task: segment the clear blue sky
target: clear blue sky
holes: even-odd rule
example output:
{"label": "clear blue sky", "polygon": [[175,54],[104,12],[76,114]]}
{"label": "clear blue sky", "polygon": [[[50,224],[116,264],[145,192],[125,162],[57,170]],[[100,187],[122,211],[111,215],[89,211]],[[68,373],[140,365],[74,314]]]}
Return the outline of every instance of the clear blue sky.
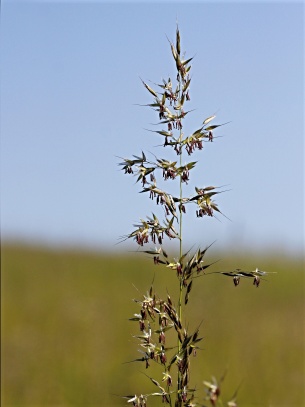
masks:
{"label": "clear blue sky", "polygon": [[289,252],[300,251],[304,242],[304,5],[300,2],[260,2],[254,3],[222,2],[121,2],[26,2],[2,1],[1,13],[1,239],[15,238],[54,244],[71,244],[126,249],[127,245],[115,246],[118,237],[131,231],[133,223],[154,211],[160,215],[153,203],[139,191],[134,179],[123,175],[117,166],[117,156],[127,157],[144,151],[166,156],[167,150],[153,147],[163,142],[157,135],[143,130],[158,120],[153,111],[134,104],[151,102],[150,96],[141,83],[139,75],[146,81],[160,82],[163,77],[174,76],[174,66],[166,35],[174,40],[177,17],[182,37],[182,47],[189,57],[194,56],[189,108],[197,109],[187,117],[185,132],[197,129],[206,117],[217,112],[217,123],[232,121],[217,132],[222,137],[207,145],[203,152],[193,157],[200,162],[194,171],[193,180],[197,186],[229,184],[230,191],[218,197],[219,207],[233,222],[219,216],[219,221],[209,218],[197,219],[190,212],[185,219],[185,237],[189,245],[206,245],[217,239],[216,247],[255,250],[274,248]]}

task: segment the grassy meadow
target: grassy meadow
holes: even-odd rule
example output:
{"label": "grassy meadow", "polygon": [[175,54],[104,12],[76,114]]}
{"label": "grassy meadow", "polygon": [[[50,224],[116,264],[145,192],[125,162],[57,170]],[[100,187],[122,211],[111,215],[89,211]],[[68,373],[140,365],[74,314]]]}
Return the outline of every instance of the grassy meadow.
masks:
{"label": "grassy meadow", "polygon": [[[4,243],[2,247],[1,264],[2,384],[1,407],[76,406],[118,406],[127,404],[119,395],[154,392],[158,390],[141,371],[161,381],[159,367],[153,365],[147,372],[141,363],[123,364],[140,356],[136,340],[131,336],[138,333],[138,323],[127,321],[138,309],[132,300],[148,290],[153,279],[160,297],[168,291],[176,303],[176,280],[171,271],[161,266],[155,266],[143,255],[136,256],[29,247]],[[213,266],[213,270],[231,270],[237,267],[254,269],[258,265],[262,270],[275,271],[257,288],[252,285],[252,280],[244,280],[235,288],[231,279],[220,275],[207,275],[197,280],[191,293],[186,320],[194,330],[201,321],[200,333],[205,338],[201,343],[202,350],[192,359],[191,382],[202,396],[202,381],[210,379],[212,375],[219,377],[228,370],[221,390],[228,400],[239,385],[238,398],[239,406],[305,407],[305,358],[304,259],[283,257],[279,254],[271,256],[262,255],[254,260],[251,256],[232,257],[223,253],[219,255],[207,252],[207,262],[213,261],[220,257],[222,261]],[[161,400],[148,402],[148,406],[161,405]]]}

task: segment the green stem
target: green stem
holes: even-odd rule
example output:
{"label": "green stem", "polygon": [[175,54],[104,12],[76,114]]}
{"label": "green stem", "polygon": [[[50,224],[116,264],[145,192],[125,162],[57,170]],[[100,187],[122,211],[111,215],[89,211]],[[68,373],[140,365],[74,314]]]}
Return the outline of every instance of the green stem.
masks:
{"label": "green stem", "polygon": [[[182,203],[183,193],[182,180],[182,176],[180,173],[180,187],[179,185],[180,191],[179,195],[180,197],[180,208],[179,213],[180,211],[179,222],[179,235],[180,239],[179,244],[179,259],[183,258],[182,257],[183,252],[182,229]],[[178,309],[178,313],[179,321],[183,320],[182,319],[182,299],[183,283],[183,279],[180,275],[179,278],[179,292]],[[180,391],[182,390],[180,385],[181,379],[181,375],[179,369],[178,370],[178,377],[177,390]],[[182,95],[181,88],[181,77],[179,74],[179,76],[180,100]],[[181,344],[178,336],[178,354],[180,353],[181,349]],[[179,148],[181,148],[182,131],[180,128],[180,134],[179,141],[180,139],[180,144]],[[181,150],[180,157],[180,169],[182,166],[182,152]],[[181,108],[179,111],[181,116]],[[178,392],[177,395],[178,397]]]}
{"label": "green stem", "polygon": [[[180,174],[180,207],[179,228],[180,242],[179,259],[183,258],[182,257],[183,248],[182,241],[182,200],[183,194],[182,196],[183,191],[182,184],[182,177]],[[183,281],[181,277],[180,279],[180,290],[179,294],[178,311],[179,318],[181,321],[182,307],[182,297]],[[180,155],[180,167],[182,167],[182,152]],[[180,136],[181,134],[181,129],[180,131]]]}

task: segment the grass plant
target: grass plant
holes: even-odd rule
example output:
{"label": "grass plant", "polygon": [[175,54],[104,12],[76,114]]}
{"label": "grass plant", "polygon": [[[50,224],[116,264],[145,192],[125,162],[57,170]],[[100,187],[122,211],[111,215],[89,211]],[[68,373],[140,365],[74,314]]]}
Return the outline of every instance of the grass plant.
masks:
{"label": "grass plant", "polygon": [[[173,280],[169,282],[166,296],[160,296],[154,282],[141,297],[134,300],[139,310],[129,319],[138,323],[139,333],[133,336],[139,343],[140,356],[132,361],[143,363],[146,371],[145,375],[156,388],[151,392],[143,391],[139,394],[126,395],[127,402],[136,407],[146,407],[149,403],[147,399],[157,397],[162,403],[177,407],[191,407],[208,403],[213,406],[221,406],[236,407],[237,390],[231,398],[223,399],[221,389],[224,375],[219,379],[204,380],[205,397],[199,395],[199,389],[191,383],[192,360],[201,349],[203,338],[200,333],[202,320],[194,326],[190,325],[188,317],[193,311],[188,306],[194,285],[204,276],[217,273],[232,278],[234,285],[239,286],[241,279],[252,279],[254,287],[258,287],[267,272],[256,269],[252,271],[239,269],[216,271],[210,271],[210,267],[216,262],[205,262],[206,254],[212,242],[207,247],[194,250],[185,247],[183,230],[184,218],[187,211],[193,211],[198,221],[204,222],[206,218],[212,218],[224,215],[215,201],[218,194],[225,192],[222,187],[208,184],[193,187],[193,194],[186,194],[185,185],[190,185],[192,173],[198,165],[198,161],[192,161],[190,157],[196,152],[204,150],[204,143],[212,143],[217,138],[216,131],[225,124],[214,124],[215,115],[208,115],[189,136],[184,133],[184,123],[190,111],[185,108],[190,99],[192,57],[186,58],[181,49],[180,31],[177,25],[175,42],[168,40],[175,65],[174,78],[163,79],[162,83],[151,85],[140,79],[153,100],[146,105],[158,113],[160,130],[149,130],[162,138],[164,148],[171,151],[166,158],[150,153],[151,159],[143,152],[130,158],[123,158],[120,165],[125,174],[133,174],[141,187],[141,193],[147,194],[161,209],[162,219],[154,212],[134,225],[134,230],[121,239],[134,239],[141,252],[150,255],[155,265],[171,270],[172,276],[176,278],[177,298],[173,296]],[[164,247],[165,239],[176,240],[178,248],[176,256],[171,259]],[[176,193],[169,193],[168,183],[176,183]],[[151,374],[151,365],[158,367]],[[144,250],[150,244],[155,246]]]}

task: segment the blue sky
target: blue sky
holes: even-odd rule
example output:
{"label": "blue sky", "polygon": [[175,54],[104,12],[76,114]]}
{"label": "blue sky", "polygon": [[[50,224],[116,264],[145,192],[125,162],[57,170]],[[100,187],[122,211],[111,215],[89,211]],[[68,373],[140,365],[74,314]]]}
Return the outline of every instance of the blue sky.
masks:
{"label": "blue sky", "polygon": [[17,239],[60,245],[80,245],[123,250],[129,245],[115,246],[118,237],[133,230],[132,224],[154,211],[161,214],[148,197],[138,193],[140,189],[135,180],[119,171],[117,156],[129,157],[142,151],[174,159],[172,152],[155,146],[162,142],[158,135],[143,130],[159,120],[154,111],[135,105],[152,102],[139,77],[154,82],[176,75],[167,37],[174,41],[177,18],[187,58],[193,56],[190,109],[195,109],[185,120],[185,132],[196,130],[205,118],[217,112],[216,123],[231,122],[217,131],[220,137],[193,158],[199,161],[192,179],[197,186],[228,184],[230,191],[217,198],[220,209],[231,221],[223,217],[198,219],[189,212],[184,222],[185,239],[188,245],[206,245],[217,239],[217,248],[261,250],[277,249],[288,253],[299,252],[304,244],[304,9],[303,3],[259,2],[161,2],[14,2],[3,1],[1,15],[1,239]]}

